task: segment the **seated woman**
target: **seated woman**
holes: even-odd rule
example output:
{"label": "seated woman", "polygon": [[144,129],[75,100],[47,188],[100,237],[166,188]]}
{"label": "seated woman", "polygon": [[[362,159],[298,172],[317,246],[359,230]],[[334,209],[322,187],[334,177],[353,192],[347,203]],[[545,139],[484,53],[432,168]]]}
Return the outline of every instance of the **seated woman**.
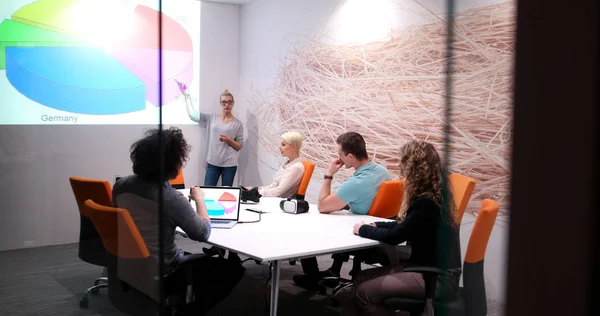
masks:
{"label": "seated woman", "polygon": [[411,141],[402,147],[400,154],[400,171],[406,178],[405,197],[406,201],[401,210],[402,222],[377,222],[369,224],[357,223],[354,227],[354,233],[361,236],[394,245],[407,241],[411,242],[412,252],[409,260],[396,265],[371,269],[360,272],[354,280],[354,287],[341,315],[395,315],[394,311],[385,308],[382,303],[385,299],[393,297],[425,298],[425,283],[422,273],[402,272],[408,266],[431,266],[449,271],[450,275],[437,284],[436,295],[442,294],[446,297],[455,295],[458,289],[461,272],[461,262],[459,232],[459,224],[456,219],[456,213],[451,193],[442,177],[448,178],[443,169],[439,156],[432,144],[422,141]]}
{"label": "seated woman", "polygon": [[[262,196],[271,197],[294,198],[296,194],[304,173],[304,166],[300,157],[300,150],[302,146],[303,138],[301,134],[297,132],[287,132],[281,135],[282,140],[279,148],[281,155],[287,158],[287,160],[276,173],[273,179],[273,183],[266,186],[257,187],[258,193]],[[251,190],[254,188],[249,186],[245,188]]]}
{"label": "seated woman", "polygon": [[[297,132],[287,132],[281,135],[282,140],[279,148],[281,155],[288,159],[280,168],[275,175],[273,181],[270,185],[261,187],[254,187],[248,186],[244,188],[251,191],[253,190],[257,191],[258,195],[263,196],[271,197],[294,198],[298,189],[304,173],[304,166],[300,157],[300,150],[302,145],[303,139],[302,135]],[[210,248],[203,248],[203,252],[207,255],[211,256],[218,255],[222,258],[225,254],[225,250],[214,246]],[[229,258],[239,258],[236,253],[229,252]],[[242,198],[244,201],[244,194]]]}
{"label": "seated woman", "polygon": [[[157,259],[161,257],[160,250],[167,269],[177,264],[177,257],[184,253],[175,243],[175,231],[178,226],[194,241],[207,241],[211,233],[210,221],[204,201],[204,193],[199,187],[193,187],[189,198],[195,202],[196,211],[185,196],[170,186],[168,181],[175,178],[189,156],[190,147],[184,138],[180,129],[172,127],[162,131],[162,137],[157,129],[148,131],[145,137],[137,141],[131,147],[130,158],[133,164],[133,174],[119,179],[113,186],[113,206],[127,209],[138,228],[151,256]],[[193,290],[196,300],[186,306],[185,314],[204,315],[226,297],[240,281],[244,273],[244,267],[238,262],[217,258],[203,257],[188,264],[193,264]],[[181,268],[165,279],[165,284],[169,284],[169,289],[185,288],[186,281]],[[158,212],[162,212],[162,219],[159,223]],[[163,234],[159,240],[159,231]]]}

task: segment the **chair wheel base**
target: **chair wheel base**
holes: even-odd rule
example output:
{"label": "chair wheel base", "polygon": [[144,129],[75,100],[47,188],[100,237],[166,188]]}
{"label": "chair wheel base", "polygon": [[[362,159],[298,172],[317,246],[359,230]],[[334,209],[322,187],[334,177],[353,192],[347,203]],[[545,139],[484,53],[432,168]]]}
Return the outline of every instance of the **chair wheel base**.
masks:
{"label": "chair wheel base", "polygon": [[87,298],[88,297],[85,297],[81,299],[79,303],[80,308],[85,309],[87,309],[89,306],[89,302]]}

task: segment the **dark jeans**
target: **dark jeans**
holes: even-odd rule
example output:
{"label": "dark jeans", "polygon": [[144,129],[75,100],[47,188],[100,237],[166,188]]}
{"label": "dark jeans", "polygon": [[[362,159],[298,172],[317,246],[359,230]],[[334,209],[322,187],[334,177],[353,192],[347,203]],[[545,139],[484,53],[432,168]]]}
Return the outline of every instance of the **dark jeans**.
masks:
{"label": "dark jeans", "polygon": [[[232,186],[237,169],[237,166],[229,167],[221,167],[217,166],[207,163],[207,168],[205,176],[204,185],[209,186],[217,186],[218,181],[221,176],[221,186]],[[234,253],[230,252],[230,255],[237,255]],[[217,249],[214,246],[210,249]]]}
{"label": "dark jeans", "polygon": [[[185,315],[204,315],[208,312],[229,295],[244,275],[245,269],[239,262],[213,257],[203,257],[188,264],[193,264],[193,289],[195,301],[186,306]],[[167,286],[167,291],[177,288],[185,287],[185,281],[183,269],[180,269],[166,280]]]}
{"label": "dark jeans", "polygon": [[207,168],[205,176],[204,185],[209,186],[216,186],[220,177],[222,177],[221,181],[222,186],[232,186],[237,169],[237,166],[229,167],[221,167],[210,164],[207,164]]}

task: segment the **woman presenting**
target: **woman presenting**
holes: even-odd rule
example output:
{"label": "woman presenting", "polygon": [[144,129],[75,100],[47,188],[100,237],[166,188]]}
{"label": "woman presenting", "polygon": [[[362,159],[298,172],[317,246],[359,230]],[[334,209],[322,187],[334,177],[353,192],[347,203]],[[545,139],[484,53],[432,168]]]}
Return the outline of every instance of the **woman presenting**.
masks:
{"label": "woman presenting", "polygon": [[222,186],[232,186],[237,169],[239,153],[243,146],[243,123],[232,114],[232,110],[234,106],[234,97],[226,88],[220,96],[221,114],[215,114],[204,113],[194,109],[190,96],[184,84],[179,83],[181,90],[185,97],[187,113],[190,119],[198,123],[206,125],[208,134],[207,141],[207,168],[205,176],[204,185],[209,186],[216,186],[220,177]]}
{"label": "woman presenting", "polygon": [[[205,124],[207,128],[207,168],[204,183],[205,186],[216,186],[221,176],[221,186],[232,186],[237,169],[239,153],[243,146],[243,126],[242,122],[233,116],[232,111],[234,104],[234,97],[226,88],[220,96],[221,114],[210,114],[201,112],[194,109],[191,98],[184,83],[177,82],[181,91],[185,97],[187,113],[191,120],[201,124]],[[202,250],[208,255],[213,255],[218,254],[223,258],[225,250],[214,247],[208,248]],[[239,257],[236,253],[230,252],[228,259],[238,262],[241,261]]]}

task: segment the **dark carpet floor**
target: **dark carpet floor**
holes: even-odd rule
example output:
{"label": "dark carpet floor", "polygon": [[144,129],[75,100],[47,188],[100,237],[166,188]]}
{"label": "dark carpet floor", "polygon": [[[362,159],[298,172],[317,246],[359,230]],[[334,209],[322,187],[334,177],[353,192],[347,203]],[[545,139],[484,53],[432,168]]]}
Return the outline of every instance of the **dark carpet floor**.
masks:
{"label": "dark carpet floor", "polygon": [[[101,290],[99,294],[90,296],[89,309],[80,309],[79,300],[84,292],[102,272],[102,268],[85,263],[77,257],[77,244],[65,245],[24,249],[0,252],[0,315],[21,315],[26,316],[48,315],[74,315],[95,315],[110,316],[123,315],[112,306],[107,296],[106,290]],[[211,311],[210,315],[268,315],[264,299],[265,293],[270,288],[264,288],[268,275],[268,265],[264,263],[260,265],[251,260],[244,263],[246,270],[246,275],[230,296]],[[293,266],[285,262],[281,266],[281,275],[279,301],[279,315],[339,315],[339,309],[333,308],[329,297],[305,291],[293,285],[291,280],[293,275],[302,272],[299,263]],[[200,252],[204,245],[179,237],[176,243],[189,252]],[[497,302],[488,302],[489,315],[502,315],[502,305]],[[331,260],[329,256],[319,257],[322,269],[329,267]],[[342,273],[347,275],[350,264],[346,264]]]}

